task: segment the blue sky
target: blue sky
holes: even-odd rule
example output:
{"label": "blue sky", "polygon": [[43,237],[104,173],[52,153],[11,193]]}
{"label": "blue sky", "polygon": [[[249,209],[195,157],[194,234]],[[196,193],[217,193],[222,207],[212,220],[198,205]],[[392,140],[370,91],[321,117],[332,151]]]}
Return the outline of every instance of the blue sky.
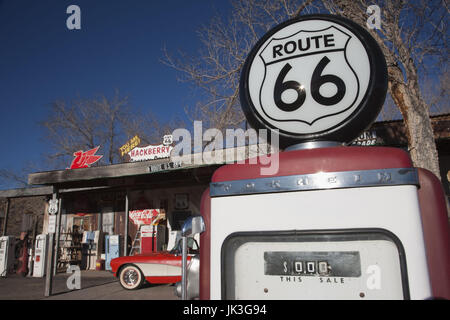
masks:
{"label": "blue sky", "polygon": [[[32,0],[0,0],[0,138],[3,144],[0,159],[0,168],[19,172],[31,163],[35,166],[34,170],[46,167],[40,165],[44,154],[48,154],[50,149],[44,138],[43,129],[37,124],[49,116],[49,104],[57,99],[67,101],[77,98],[93,98],[102,94],[112,97],[116,88],[123,95],[128,95],[132,106],[144,112],[149,110],[164,122],[176,115],[184,117],[184,107],[194,105],[198,99],[191,84],[177,81],[178,72],[161,63],[163,56],[162,48],[166,46],[169,52],[176,53],[179,49],[193,56],[202,46],[197,34],[201,26],[208,23],[216,13],[228,17],[231,11],[230,0]],[[68,30],[65,23],[70,14],[66,13],[67,6],[77,4],[81,9],[81,30]]]}
{"label": "blue sky", "polygon": [[[30,162],[38,163],[48,148],[37,122],[46,119],[49,104],[58,99],[70,100],[78,96],[87,98],[102,94],[112,96],[116,88],[122,94],[130,96],[132,105],[144,111],[149,109],[164,121],[175,114],[184,115],[183,106],[195,104],[191,85],[177,81],[177,72],[160,62],[163,56],[162,49],[165,45],[171,53],[182,50],[193,55],[201,46],[196,31],[218,13],[228,15],[231,6],[227,0],[166,0],[162,1],[138,0],[51,0],[28,1],[18,0],[0,0],[0,138],[3,143],[0,169],[20,170]],[[69,30],[66,26],[67,15],[66,10],[73,3],[81,8],[81,30]]]}

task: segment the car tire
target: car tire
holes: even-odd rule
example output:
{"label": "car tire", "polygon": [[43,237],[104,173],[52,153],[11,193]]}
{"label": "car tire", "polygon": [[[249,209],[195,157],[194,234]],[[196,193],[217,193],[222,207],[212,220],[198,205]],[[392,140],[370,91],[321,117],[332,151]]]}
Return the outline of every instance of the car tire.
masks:
{"label": "car tire", "polygon": [[119,281],[121,285],[124,289],[131,290],[135,290],[141,287],[145,280],[145,279],[140,269],[134,265],[126,265],[120,270],[119,277]]}

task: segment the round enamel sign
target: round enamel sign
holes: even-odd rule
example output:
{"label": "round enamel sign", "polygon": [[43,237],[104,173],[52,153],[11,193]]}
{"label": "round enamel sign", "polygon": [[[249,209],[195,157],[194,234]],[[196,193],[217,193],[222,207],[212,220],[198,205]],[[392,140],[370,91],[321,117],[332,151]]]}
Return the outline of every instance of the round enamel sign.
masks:
{"label": "round enamel sign", "polygon": [[281,147],[309,141],[326,141],[349,142],[359,136],[376,118],[384,102],[387,89],[387,71],[385,59],[377,43],[366,30],[350,20],[341,17],[329,15],[309,15],[290,20],[275,27],[260,39],[248,56],[242,72],[240,88],[241,105],[249,123],[255,129],[278,129]]}

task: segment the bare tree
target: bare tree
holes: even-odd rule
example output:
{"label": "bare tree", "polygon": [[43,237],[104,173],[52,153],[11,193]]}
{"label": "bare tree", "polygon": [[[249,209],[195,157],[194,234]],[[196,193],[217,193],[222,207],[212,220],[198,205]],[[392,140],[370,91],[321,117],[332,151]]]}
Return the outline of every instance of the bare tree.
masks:
{"label": "bare tree", "polygon": [[0,189],[20,188],[24,188],[28,186],[28,175],[30,172],[43,171],[47,169],[42,163],[36,163],[29,161],[21,168],[0,168]]}
{"label": "bare tree", "polygon": [[423,82],[423,86],[424,98],[427,103],[430,107],[430,114],[439,114],[450,113],[450,104],[448,103],[450,99],[450,75],[448,71],[444,69],[442,73],[437,77],[427,77]]}
{"label": "bare tree", "polygon": [[[189,81],[206,92],[207,99],[188,111],[191,116],[204,121],[210,126],[222,130],[227,127],[243,126],[244,118],[239,103],[238,95],[240,74],[246,57],[259,38],[275,25],[300,14],[311,13],[334,13],[347,17],[365,27],[368,18],[367,7],[373,3],[363,0],[312,0],[306,1],[284,0],[244,0],[231,2],[233,7],[231,17],[226,21],[218,17],[214,18],[209,25],[202,28],[199,32],[203,47],[195,59],[182,54],[177,58],[165,51],[164,63],[180,71],[182,81]],[[421,73],[427,72],[427,66],[441,64],[436,70],[446,65],[447,49],[446,23],[448,19],[448,4],[443,0],[407,2],[400,0],[377,1],[382,10],[382,26],[380,30],[369,30],[381,47],[386,58],[388,66],[389,85],[388,89],[393,101],[400,111],[406,123],[410,154],[415,165],[429,169],[439,177],[439,169],[437,153],[429,115],[429,106],[422,96],[422,92],[419,82]]]}
{"label": "bare tree", "polygon": [[103,95],[96,98],[88,99],[79,98],[67,103],[61,100],[56,101],[51,104],[49,118],[39,124],[44,128],[46,141],[50,143],[53,150],[52,154],[47,155],[51,168],[66,167],[73,158],[73,153],[79,150],[85,151],[100,146],[99,154],[104,155],[99,164],[111,164],[123,161],[118,150],[125,142],[138,133],[143,143],[160,143],[162,139],[162,133],[171,132],[171,123],[161,123],[155,116],[150,113],[144,115],[130,106],[128,96],[123,96],[117,90],[111,99]]}
{"label": "bare tree", "polygon": [[13,170],[1,169],[0,170],[0,189],[5,189],[13,187],[19,188],[23,188],[27,186],[28,182],[27,181],[27,175],[22,172],[17,172]]}
{"label": "bare tree", "polygon": [[[302,10],[307,10],[306,5],[302,7],[291,1],[273,1],[248,0],[244,1],[232,1],[233,13],[226,22],[219,16],[214,17],[209,25],[203,26],[198,33],[203,46],[195,58],[189,57],[182,53],[176,58],[164,49],[164,63],[182,73],[179,80],[192,82],[196,86],[202,89],[206,95],[205,101],[199,102],[196,106],[186,109],[188,116],[193,120],[202,120],[205,126],[221,130],[243,126],[245,118],[240,107],[239,94],[239,81],[241,71],[248,53],[261,36],[275,25],[298,14]],[[306,1],[305,4],[311,3],[313,1]]]}
{"label": "bare tree", "polygon": [[167,121],[161,121],[153,113],[149,112],[144,115],[136,112],[134,115],[127,118],[122,123],[124,133],[128,139],[138,134],[142,144],[161,144],[164,135],[168,135],[172,133],[174,129],[185,127],[185,123],[183,120],[176,116]]}
{"label": "bare tree", "polygon": [[73,156],[73,153],[78,150],[82,150],[91,149],[101,145],[104,156],[101,160],[108,163],[114,163],[117,158],[118,128],[123,117],[127,114],[128,102],[128,98],[119,96],[117,91],[115,95],[111,100],[103,96],[92,99],[85,99],[79,98],[68,103],[62,100],[58,100],[52,103],[50,109],[50,117],[39,123],[44,129],[46,141],[50,143],[54,152],[47,157],[56,166],[66,165]]}
{"label": "bare tree", "polygon": [[[433,172],[436,176],[440,177],[438,158],[430,116],[430,106],[424,99],[420,84],[420,76],[430,70],[441,70],[432,66],[433,62],[439,64],[441,68],[445,68],[448,52],[446,40],[447,32],[448,8],[445,1],[416,1],[386,0],[377,2],[382,12],[381,28],[369,30],[382,49],[386,59],[388,68],[388,87],[390,95],[402,114],[405,123],[409,149],[413,161],[416,166],[426,168]],[[325,7],[332,13],[340,14],[364,26],[367,20],[366,9],[373,3],[363,0],[335,0],[337,1],[323,0]]]}

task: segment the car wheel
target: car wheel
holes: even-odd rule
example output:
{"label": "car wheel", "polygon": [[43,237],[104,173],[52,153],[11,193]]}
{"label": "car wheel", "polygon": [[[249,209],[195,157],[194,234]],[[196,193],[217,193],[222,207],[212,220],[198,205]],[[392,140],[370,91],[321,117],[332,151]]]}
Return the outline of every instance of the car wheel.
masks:
{"label": "car wheel", "polygon": [[134,290],[140,288],[144,282],[144,278],[139,268],[133,265],[128,265],[124,267],[120,271],[119,275],[119,279],[121,286],[125,289],[130,290]]}

